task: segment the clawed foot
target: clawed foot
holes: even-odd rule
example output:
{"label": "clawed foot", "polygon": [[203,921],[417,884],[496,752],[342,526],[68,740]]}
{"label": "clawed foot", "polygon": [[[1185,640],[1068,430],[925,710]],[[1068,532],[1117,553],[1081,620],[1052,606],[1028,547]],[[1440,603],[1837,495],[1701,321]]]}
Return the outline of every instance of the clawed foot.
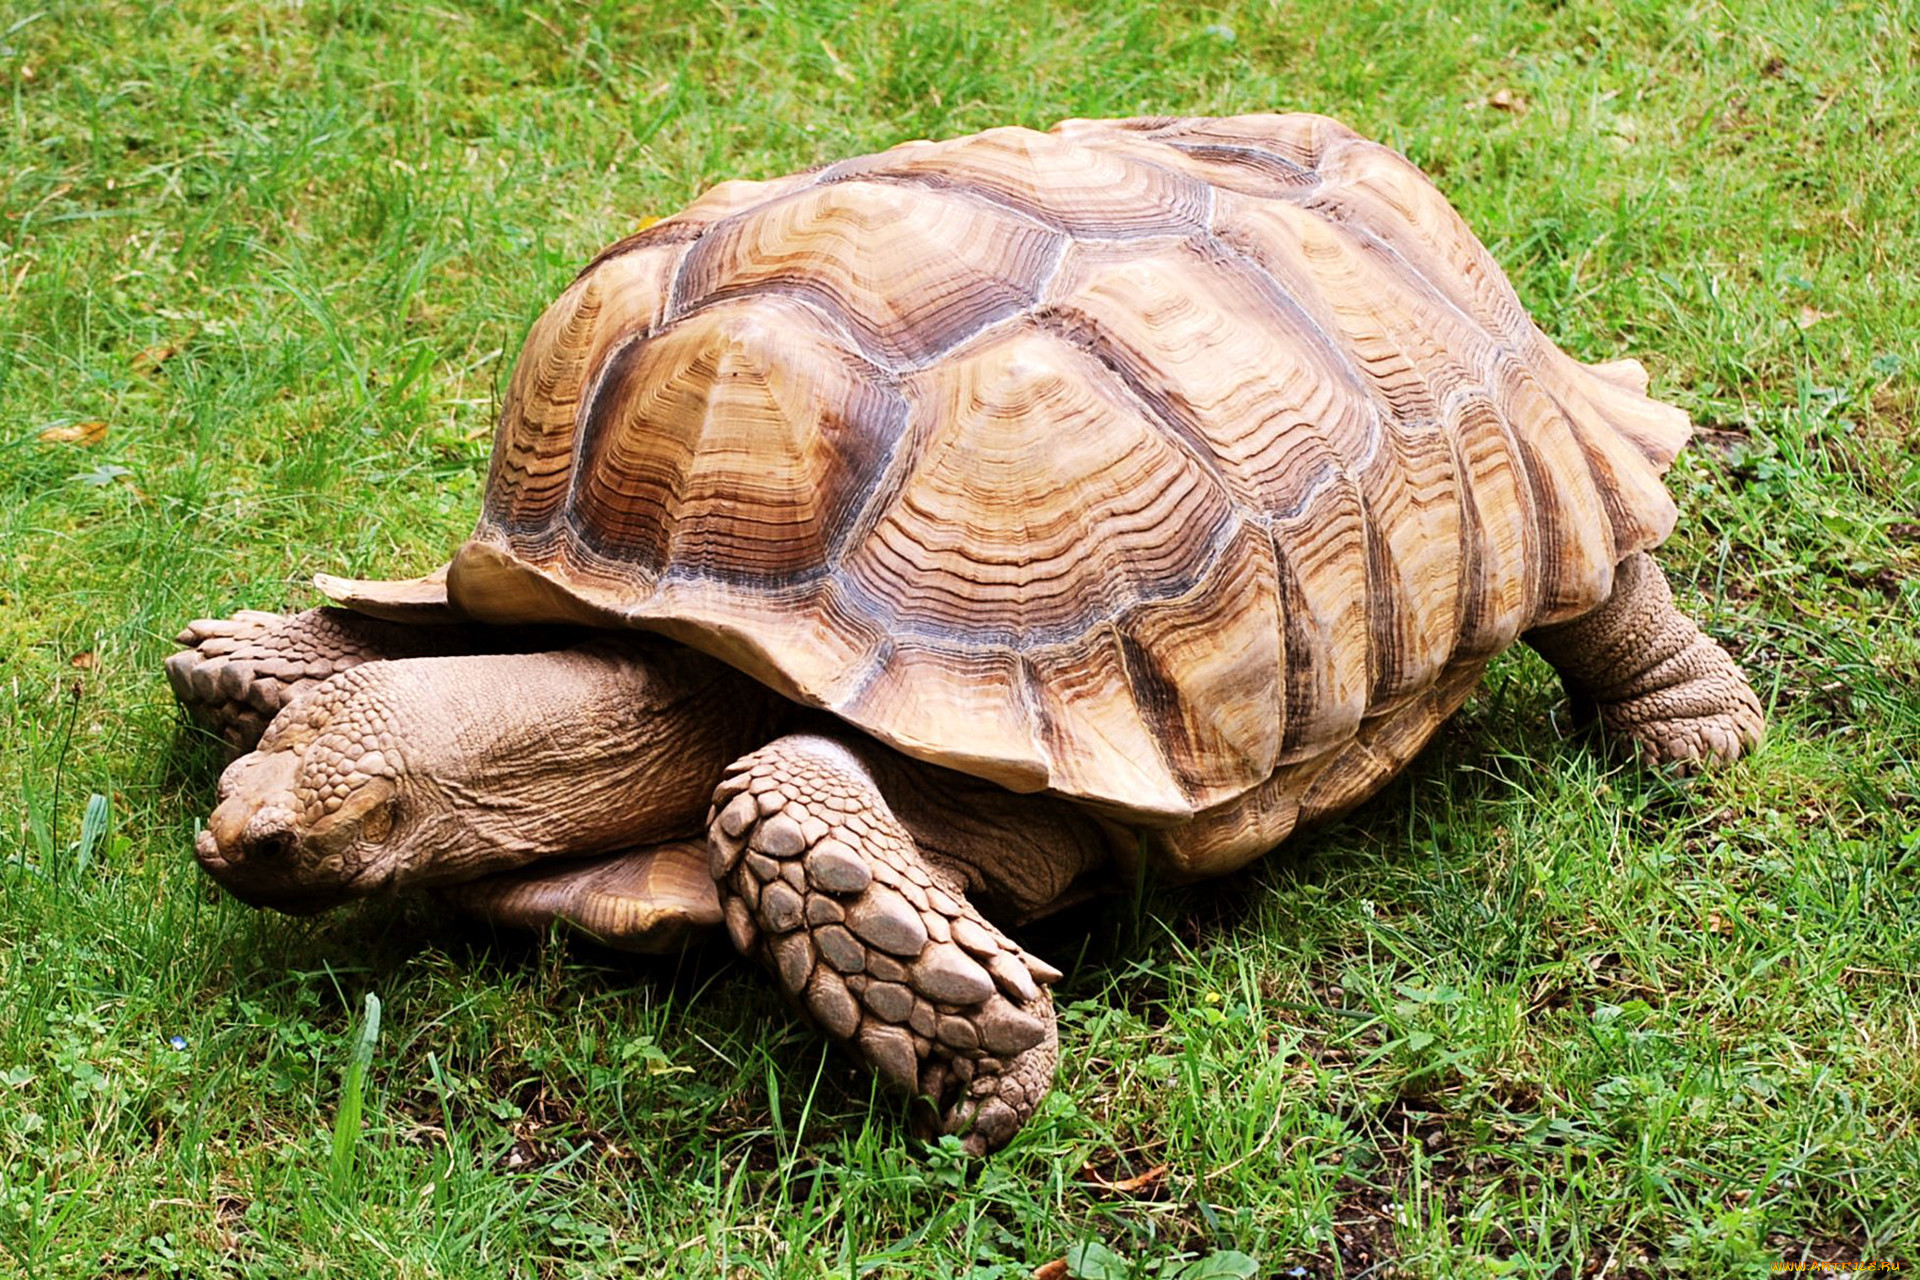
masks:
{"label": "clawed foot", "polygon": [[183,648],[166,659],[166,673],[178,699],[196,721],[227,743],[235,757],[254,749],[268,725],[281,710],[333,676],[371,661],[487,652],[513,652],[542,643],[537,633],[515,629],[478,629],[461,625],[410,625],[377,619],[339,608],[323,607],[289,615],[245,609],[226,619],[195,619],[175,639]]}
{"label": "clawed foot", "polygon": [[246,609],[228,619],[194,619],[175,639],[185,648],[166,659],[166,673],[178,699],[195,720],[225,741],[237,756],[253,749],[268,724],[287,704],[331,676],[386,653],[380,641],[396,639],[384,633],[405,630],[334,609],[314,609],[293,616]]}
{"label": "clawed foot", "polygon": [[1633,741],[1644,760],[1685,776],[1709,764],[1728,765],[1751,751],[1763,740],[1765,718],[1757,696],[1723,650],[1702,634],[1695,643],[1650,672],[1644,680],[1653,686],[1647,693],[1597,705],[1598,716],[1608,731]]}
{"label": "clawed foot", "polygon": [[1726,651],[1675,608],[1667,578],[1648,555],[1636,552],[1617,565],[1610,599],[1586,616],[1530,632],[1526,639],[1559,671],[1576,703],[1596,712],[1607,731],[1635,744],[1644,760],[1688,774],[1707,764],[1729,764],[1757,747],[1764,734],[1764,712],[1748,681]]}
{"label": "clawed foot", "polygon": [[742,953],[762,959],[792,998],[828,1032],[869,1063],[883,1080],[920,1098],[920,1128],[960,1134],[968,1151],[979,1155],[1005,1144],[1037,1107],[1050,1084],[1058,1052],[1053,1009],[1043,984],[1056,980],[1059,972],[1030,956],[979,915],[963,897],[960,878],[928,861],[892,813],[856,754],[831,739],[801,734],[782,739],[736,763],[715,793],[708,845],[730,935]]}

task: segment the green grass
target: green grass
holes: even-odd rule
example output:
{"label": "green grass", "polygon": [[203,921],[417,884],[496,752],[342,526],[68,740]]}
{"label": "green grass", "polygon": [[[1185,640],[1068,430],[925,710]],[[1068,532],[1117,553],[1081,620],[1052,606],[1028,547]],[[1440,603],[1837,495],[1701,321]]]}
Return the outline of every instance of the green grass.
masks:
{"label": "green grass", "polygon": [[[1276,3],[1231,6],[710,0],[237,0],[0,2],[0,1056],[0,1274],[31,1276],[1018,1276],[1066,1255],[1084,1276],[1236,1274],[1234,1250],[1270,1276],[1762,1275],[1777,1258],[1920,1261],[1920,344],[1920,8],[1886,3]],[[476,513],[493,407],[528,323],[593,251],[725,176],[763,177],[913,137],[1086,115],[1321,109],[1405,150],[1465,212],[1550,334],[1585,360],[1636,353],[1707,431],[1671,477],[1685,515],[1664,558],[1686,603],[1742,660],[1773,712],[1760,757],[1690,785],[1607,762],[1572,735],[1547,669],[1517,652],[1404,779],[1349,820],[1297,840],[1241,878],[1079,911],[1030,939],[1060,965],[1065,1062],[1052,1100],[1009,1151],[977,1167],[905,1139],[900,1108],[784,1013],[769,984],[719,951],[647,966],[555,939],[496,938],[410,902],[367,905],[307,922],[252,914],[213,891],[188,856],[216,759],[178,730],[159,664],[187,617],[311,603],[314,571],[396,576],[438,564]]]}

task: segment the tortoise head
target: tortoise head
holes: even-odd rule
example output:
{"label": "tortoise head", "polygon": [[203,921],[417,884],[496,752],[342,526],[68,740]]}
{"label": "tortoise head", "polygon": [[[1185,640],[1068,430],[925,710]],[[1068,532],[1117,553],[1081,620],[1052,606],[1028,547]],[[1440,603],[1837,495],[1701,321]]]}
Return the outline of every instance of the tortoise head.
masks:
{"label": "tortoise head", "polygon": [[276,717],[253,752],[230,765],[219,782],[217,807],[195,846],[200,864],[221,884],[249,904],[302,914],[388,890],[456,884],[555,855],[579,856],[644,845],[696,832],[722,768],[764,733],[776,709],[773,695],[714,660],[664,642],[634,637],[550,652],[412,658],[364,663],[323,682]]}
{"label": "tortoise head", "polygon": [[421,859],[422,832],[408,793],[421,785],[405,768],[403,748],[383,711],[379,690],[356,669],[329,681],[271,724],[256,750],[231,764],[219,780],[217,806],[194,849],[203,868],[233,894],[249,904],[303,914],[376,892],[403,879]]}

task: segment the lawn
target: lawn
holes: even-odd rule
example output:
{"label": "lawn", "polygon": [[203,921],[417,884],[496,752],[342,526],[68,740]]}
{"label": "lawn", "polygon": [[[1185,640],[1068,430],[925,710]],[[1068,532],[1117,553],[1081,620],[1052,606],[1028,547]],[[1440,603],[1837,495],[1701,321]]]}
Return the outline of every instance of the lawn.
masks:
{"label": "lawn", "polygon": [[[1761,1276],[1780,1260],[1920,1262],[1920,153],[1920,6],[1868,4],[1293,0],[1235,5],[541,0],[3,0],[0,13],[0,987],[0,1275],[53,1276],[1028,1276],[1239,1276]],[[1772,714],[1761,754],[1699,781],[1674,781],[1596,753],[1541,661],[1516,651],[1404,778],[1347,820],[1302,836],[1233,880],[1086,906],[1025,936],[1061,968],[1063,1066],[1052,1098],[1009,1150],[979,1165],[907,1139],[900,1106],[784,1011],[771,984],[719,948],[644,964],[566,938],[498,937],[413,901],[370,903],[307,921],[252,913],[213,890],[189,856],[219,760],[178,722],[160,667],[186,618],[314,603],[313,572],[400,577],[438,564],[473,522],[500,389],[533,317],[595,250],[727,176],[765,177],[912,138],[1072,116],[1319,109],[1399,148],[1432,175],[1505,266],[1542,327],[1583,360],[1635,354],[1702,429],[1671,475],[1683,522],[1662,556],[1685,606],[1742,661]]]}

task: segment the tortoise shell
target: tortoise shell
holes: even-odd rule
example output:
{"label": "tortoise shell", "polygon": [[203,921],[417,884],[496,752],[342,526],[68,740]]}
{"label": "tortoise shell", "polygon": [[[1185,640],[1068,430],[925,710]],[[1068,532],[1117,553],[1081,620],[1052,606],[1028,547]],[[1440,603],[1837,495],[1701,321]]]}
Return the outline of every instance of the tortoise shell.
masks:
{"label": "tortoise shell", "polygon": [[[1530,627],[1580,615],[1605,599],[1618,561],[1665,538],[1676,513],[1659,477],[1690,432],[1682,412],[1646,398],[1638,365],[1582,366],[1535,328],[1500,270],[1439,193],[1402,157],[1320,116],[1071,121],[1045,134],[1016,127],[894,149],[767,182],[730,182],[601,254],[535,324],[505,398],[481,522],[447,579],[454,607],[489,622],[572,620],[661,631],[913,755],[1027,792],[1051,789],[1123,820],[1165,826],[1315,777],[1329,760],[1390,776],[1464,697],[1488,659]],[[1346,779],[1332,794],[1356,797],[1375,782]]]}

